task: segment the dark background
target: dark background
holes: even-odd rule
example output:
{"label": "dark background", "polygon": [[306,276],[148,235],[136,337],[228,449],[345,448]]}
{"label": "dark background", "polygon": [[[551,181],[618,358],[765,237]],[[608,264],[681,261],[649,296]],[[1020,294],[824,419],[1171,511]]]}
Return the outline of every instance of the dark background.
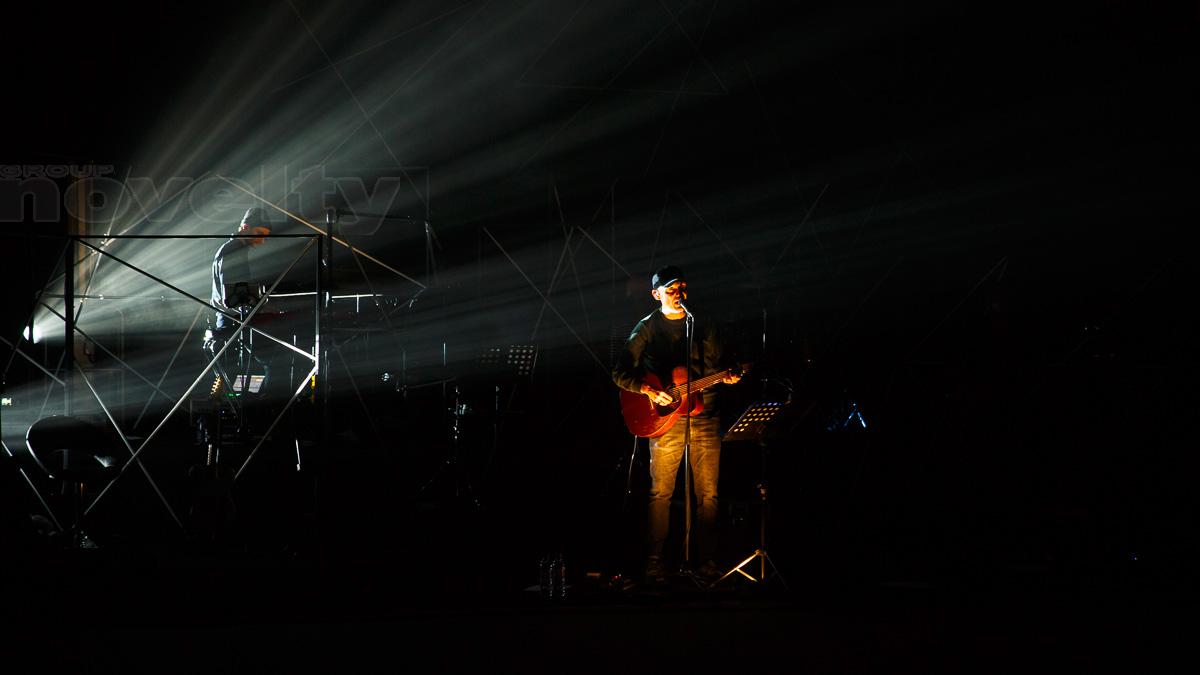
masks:
{"label": "dark background", "polygon": [[[534,284],[548,289],[567,223],[588,228],[622,266],[588,248],[579,263],[589,281],[564,281],[550,296],[565,305],[586,295],[566,316],[600,359],[649,307],[644,280],[655,263],[676,262],[690,271],[696,305],[727,320],[741,352],[757,362],[751,378],[726,396],[727,420],[757,398],[793,394],[793,408],[771,436],[772,553],[797,576],[819,579],[989,584],[999,579],[1061,582],[1183,579],[1196,556],[1192,437],[1195,400],[1188,237],[1192,224],[1196,11],[1114,1],[1049,7],[930,5],[779,7],[772,3],[647,3],[645,8],[585,6],[588,31],[560,33],[579,5],[491,3],[485,15],[523,17],[511,32],[512,53],[471,53],[467,63],[507,63],[472,96],[471,124],[425,128],[406,161],[458,176],[490,158],[505,169],[432,194],[443,283],[430,291],[432,309],[413,318],[425,350],[446,339],[438,321],[503,289],[524,295],[477,324],[500,344],[522,342],[540,301],[484,235],[484,227],[533,269]],[[278,507],[283,488],[262,488],[267,533],[261,545],[358,562],[418,557],[438,542],[474,551],[471,565],[518,587],[543,551],[565,548],[581,567],[634,571],[641,502],[623,500],[628,445],[605,372],[546,314],[559,336],[544,343],[533,378],[502,383],[513,404],[505,415],[490,413],[496,376],[464,364],[428,375],[458,377],[475,408],[461,451],[484,514],[452,503],[443,484],[421,492],[446,451],[446,394],[435,386],[403,399],[378,384],[368,397],[384,441],[364,431],[356,397],[335,400],[347,428],[335,447],[316,448],[315,500],[296,510]],[[10,24],[9,70],[17,73],[3,104],[4,164],[97,162],[134,166],[154,155],[141,136],[191,86],[204,65],[234,55],[224,38],[263,18],[230,4],[208,3],[199,8],[49,5]],[[757,447],[729,444],[724,465],[725,563],[755,548]],[[4,336],[18,335],[26,301],[47,275],[40,245],[3,243]],[[579,88],[527,95],[512,81],[537,81],[544,62],[562,64]],[[708,97],[629,93],[675,77]],[[650,41],[675,12],[694,38]],[[501,150],[508,133],[540,125],[550,131]],[[266,32],[253,48],[267,50],[304,35]],[[380,240],[377,255],[420,261],[417,254]],[[867,428],[838,429],[856,403]],[[634,495],[644,489],[644,448],[635,465]],[[49,224],[5,224],[8,231],[48,232]],[[368,9],[346,7],[344,21],[371,20]],[[329,50],[354,50],[353,38],[329,39]],[[619,124],[592,111],[631,110]],[[283,102],[268,97],[260,114]]]}

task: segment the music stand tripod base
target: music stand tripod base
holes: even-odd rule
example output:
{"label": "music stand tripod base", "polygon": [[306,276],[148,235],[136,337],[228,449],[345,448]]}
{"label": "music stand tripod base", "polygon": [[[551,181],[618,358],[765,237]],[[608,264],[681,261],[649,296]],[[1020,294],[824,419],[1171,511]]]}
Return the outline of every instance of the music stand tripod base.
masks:
{"label": "music stand tripod base", "polygon": [[[768,566],[784,588],[788,588],[786,582],[766,551],[766,520],[767,498],[766,469],[766,448],[764,438],[768,425],[785,407],[786,403],[769,401],[751,404],[723,436],[722,441],[754,440],[759,443],[762,454],[762,473],[758,487],[760,498],[760,538],[759,547],[750,555],[710,584],[708,588],[713,588],[736,573],[752,582],[765,583],[769,578],[767,570]],[[759,560],[759,573],[757,577],[745,569],[755,560]]]}

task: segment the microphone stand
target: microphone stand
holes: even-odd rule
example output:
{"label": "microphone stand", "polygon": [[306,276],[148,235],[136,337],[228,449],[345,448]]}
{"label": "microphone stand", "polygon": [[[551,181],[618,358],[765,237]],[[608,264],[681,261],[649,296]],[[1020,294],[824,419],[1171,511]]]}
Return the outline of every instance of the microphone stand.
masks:
{"label": "microphone stand", "polygon": [[[239,367],[242,381],[240,395],[242,402],[241,409],[243,414],[239,416],[238,425],[238,432],[239,440],[247,438],[249,431],[249,422],[246,412],[249,406],[250,399],[248,395],[251,370],[250,365],[252,346],[248,347],[246,343],[248,334],[252,338],[252,331],[247,329],[239,333]],[[240,304],[238,308],[239,318],[244,324],[247,313],[246,304]],[[235,375],[235,380],[229,384],[232,391],[237,392],[237,383]]]}
{"label": "microphone stand", "polygon": [[692,524],[692,510],[691,506],[692,492],[692,472],[690,462],[691,412],[694,405],[691,390],[695,319],[694,315],[680,302],[685,314],[685,331],[687,347],[687,352],[685,362],[686,372],[685,395],[685,419],[684,454],[683,459],[685,471],[685,520],[683,562],[681,574],[691,576],[690,547]]}

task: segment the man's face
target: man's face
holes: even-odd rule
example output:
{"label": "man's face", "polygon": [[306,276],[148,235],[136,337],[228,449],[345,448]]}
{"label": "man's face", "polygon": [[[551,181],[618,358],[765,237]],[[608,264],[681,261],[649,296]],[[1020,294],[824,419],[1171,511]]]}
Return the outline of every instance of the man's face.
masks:
{"label": "man's face", "polygon": [[652,291],[652,296],[659,301],[663,312],[669,314],[678,314],[683,312],[682,302],[687,299],[687,285],[685,281],[678,281],[666,286],[662,286]]}
{"label": "man's face", "polygon": [[256,236],[244,239],[245,243],[251,247],[255,247],[261,245],[265,242],[265,236],[270,234],[270,229],[264,226],[256,226],[252,227],[242,224],[239,228],[239,234],[251,234]]}

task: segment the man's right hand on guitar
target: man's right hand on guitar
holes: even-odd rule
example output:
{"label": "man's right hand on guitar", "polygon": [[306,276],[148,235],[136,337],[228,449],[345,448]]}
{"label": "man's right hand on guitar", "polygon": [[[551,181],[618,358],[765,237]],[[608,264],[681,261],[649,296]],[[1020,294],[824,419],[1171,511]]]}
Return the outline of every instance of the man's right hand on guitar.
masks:
{"label": "man's right hand on guitar", "polygon": [[673,401],[672,397],[668,393],[654,389],[647,384],[643,384],[641,388],[641,393],[647,396],[651,402],[657,405],[662,406],[670,405]]}

